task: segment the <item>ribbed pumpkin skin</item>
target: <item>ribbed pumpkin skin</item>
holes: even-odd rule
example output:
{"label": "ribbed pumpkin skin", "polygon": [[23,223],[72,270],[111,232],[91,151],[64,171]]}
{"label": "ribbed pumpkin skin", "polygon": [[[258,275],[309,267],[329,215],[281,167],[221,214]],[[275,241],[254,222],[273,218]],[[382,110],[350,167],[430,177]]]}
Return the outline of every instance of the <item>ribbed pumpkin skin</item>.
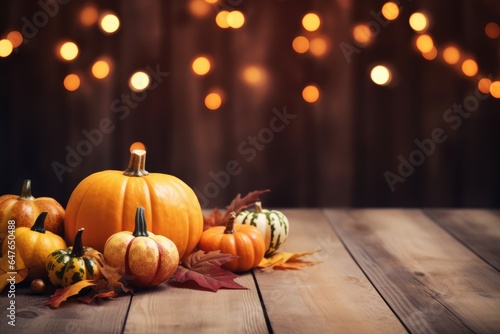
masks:
{"label": "ribbed pumpkin skin", "polygon": [[234,225],[234,234],[224,234],[226,227],[222,226],[218,226],[210,228],[204,231],[198,244],[198,248],[206,252],[219,250],[223,253],[235,255],[240,257],[232,261],[225,263],[222,267],[233,272],[243,272],[254,268],[259,264],[263,257],[265,252],[265,246],[263,237],[255,227],[247,225]]}
{"label": "ribbed pumpkin skin", "polygon": [[124,269],[127,284],[137,287],[149,287],[156,286],[164,282],[173,275],[179,264],[179,255],[175,244],[167,238],[161,235],[155,235],[148,231],[149,236],[145,237],[144,236],[134,237],[132,233],[126,231],[114,234],[108,240],[105,245],[103,254],[106,261],[110,266]]}
{"label": "ribbed pumpkin skin", "polygon": [[82,180],[73,192],[66,207],[65,226],[65,234],[68,241],[80,227],[85,227],[87,244],[99,251],[103,252],[106,241],[110,236],[117,232],[134,230],[135,212],[138,206],[144,207],[149,230],[158,235],[163,235],[174,242],[181,258],[192,252],[198,242],[203,230],[203,216],[199,202],[193,190],[177,177],[160,173],[150,173],[144,176],[125,176],[122,171],[109,170],[95,173]]}

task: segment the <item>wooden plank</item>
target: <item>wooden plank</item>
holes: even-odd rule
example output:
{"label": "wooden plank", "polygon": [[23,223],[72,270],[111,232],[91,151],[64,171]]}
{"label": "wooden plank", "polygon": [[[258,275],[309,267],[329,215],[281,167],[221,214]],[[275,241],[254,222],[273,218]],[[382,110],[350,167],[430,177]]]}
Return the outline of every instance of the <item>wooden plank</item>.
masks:
{"label": "wooden plank", "polygon": [[255,274],[274,333],[406,333],[405,329],[373,287],[342,245],[323,214],[320,210],[296,210],[282,210],[290,221],[290,234],[282,250],[292,252],[305,252],[319,249],[318,253],[308,259],[322,261],[319,264],[296,271],[280,271],[276,270],[266,271],[256,270]]}
{"label": "wooden plank", "polygon": [[246,273],[235,280],[242,285],[249,288],[248,290],[220,290],[216,293],[212,292],[176,287],[164,284],[158,287],[138,292],[133,297],[124,333],[237,333],[268,333],[263,311],[251,273]]}
{"label": "wooden plank", "polygon": [[405,210],[387,209],[371,210],[367,209],[344,212],[326,209],[326,213],[335,229],[350,252],[371,281],[405,325],[413,333],[492,333],[500,331],[500,273],[483,261],[468,249],[431,220],[421,210]]}
{"label": "wooden plank", "polygon": [[459,240],[465,244],[479,256],[495,268],[500,271],[500,211],[496,211],[480,209],[455,209],[451,210],[435,209],[430,210],[426,210],[430,217]]}
{"label": "wooden plank", "polygon": [[[17,286],[15,298],[8,298],[5,289],[2,293],[0,299],[0,333],[91,333],[121,333],[125,322],[126,314],[130,301],[131,296],[125,296],[110,300],[104,300],[96,304],[89,305],[78,301],[68,301],[60,305],[56,310],[43,305],[49,298],[49,294],[41,296],[31,294],[29,288]],[[15,300],[15,304],[16,308],[15,313],[15,327],[8,325],[7,311],[6,309],[11,300]]]}

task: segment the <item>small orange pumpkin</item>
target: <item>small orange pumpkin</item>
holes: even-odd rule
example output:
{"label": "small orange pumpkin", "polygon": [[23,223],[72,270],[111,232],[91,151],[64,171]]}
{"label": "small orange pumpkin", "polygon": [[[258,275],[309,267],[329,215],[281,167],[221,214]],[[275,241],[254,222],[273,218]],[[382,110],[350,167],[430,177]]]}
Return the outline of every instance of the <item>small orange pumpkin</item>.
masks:
{"label": "small orange pumpkin", "polygon": [[128,284],[135,287],[150,287],[158,285],[164,282],[173,275],[177,268],[179,263],[179,255],[176,247],[174,243],[166,237],[159,235],[155,235],[147,230],[143,207],[138,207],[136,211],[135,226],[134,233],[126,231],[116,233],[109,237],[105,244],[103,256],[109,265],[121,269]]}
{"label": "small orange pumpkin", "polygon": [[226,226],[218,226],[210,228],[204,231],[198,244],[198,248],[206,252],[219,250],[223,253],[239,256],[239,258],[224,264],[222,268],[235,272],[241,272],[249,270],[256,267],[260,262],[264,256],[266,249],[264,238],[259,230],[255,226],[241,224],[239,225],[234,225],[236,214],[232,212]]}
{"label": "small orange pumpkin", "polygon": [[126,171],[107,170],[95,173],[87,177],[76,187],[71,195],[66,208],[65,229],[67,243],[80,227],[86,228],[88,245],[102,252],[106,241],[112,235],[117,232],[134,230],[134,213],[137,207],[141,206],[145,208],[146,219],[152,232],[166,237],[174,242],[181,258],[191,253],[198,242],[203,230],[203,217],[200,204],[193,190],[185,183],[175,176],[159,173],[148,173],[145,169],[146,150],[132,150],[129,165]]}
{"label": "small orange pumpkin", "polygon": [[41,212],[47,211],[48,214],[44,224],[46,230],[51,232],[60,236],[64,236],[64,222],[65,210],[55,199],[48,197],[42,197],[36,198],[32,196],[31,189],[31,179],[24,180],[22,191],[20,196],[7,194],[0,197],[0,245],[7,234],[8,224],[8,220],[14,220],[16,228],[21,227],[26,227],[31,228],[34,223]]}

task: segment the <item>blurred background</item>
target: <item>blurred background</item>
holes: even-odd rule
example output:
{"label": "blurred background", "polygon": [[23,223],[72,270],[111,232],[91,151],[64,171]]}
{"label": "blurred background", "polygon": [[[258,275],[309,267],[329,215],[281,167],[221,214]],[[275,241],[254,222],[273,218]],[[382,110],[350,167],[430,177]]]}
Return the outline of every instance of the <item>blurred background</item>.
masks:
{"label": "blurred background", "polygon": [[51,196],[65,205],[73,189],[84,177],[101,170],[127,168],[131,143],[141,143],[147,148],[147,170],[178,176],[195,190],[203,207],[224,207],[237,194],[259,189],[272,189],[263,198],[264,206],[285,207],[307,206],[374,207],[500,207],[500,27],[500,2],[496,0],[384,1],[352,0],[173,0],[85,1],[57,0],[21,1],[5,0],[0,3],[0,194],[20,194],[23,179],[31,178],[34,197]]}

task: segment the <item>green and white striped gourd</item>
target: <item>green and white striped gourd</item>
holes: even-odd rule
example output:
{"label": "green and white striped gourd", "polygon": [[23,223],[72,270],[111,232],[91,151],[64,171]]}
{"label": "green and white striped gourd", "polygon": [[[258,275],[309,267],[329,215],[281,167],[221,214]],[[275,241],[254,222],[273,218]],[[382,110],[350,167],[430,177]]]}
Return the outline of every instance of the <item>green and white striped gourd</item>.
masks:
{"label": "green and white striped gourd", "polygon": [[237,216],[234,222],[236,224],[248,224],[257,227],[264,237],[266,248],[265,256],[268,256],[277,250],[283,245],[287,238],[289,230],[289,223],[287,217],[279,211],[262,209],[261,202],[255,202],[255,212],[249,211],[248,210],[240,212]]}

